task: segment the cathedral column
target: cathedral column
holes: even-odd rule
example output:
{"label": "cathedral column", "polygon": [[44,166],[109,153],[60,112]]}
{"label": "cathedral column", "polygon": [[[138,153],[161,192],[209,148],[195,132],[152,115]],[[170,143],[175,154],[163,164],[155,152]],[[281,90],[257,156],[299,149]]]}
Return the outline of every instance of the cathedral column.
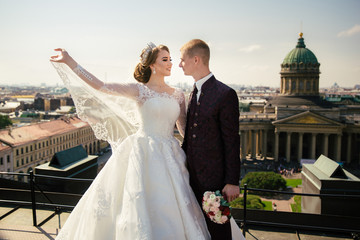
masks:
{"label": "cathedral column", "polygon": [[251,157],[252,159],[256,159],[256,134],[255,130],[251,130]]}
{"label": "cathedral column", "polygon": [[242,160],[244,155],[244,131],[240,131],[240,160]]}
{"label": "cathedral column", "polygon": [[318,134],[312,133],[311,144],[311,159],[315,159],[316,158],[315,154],[316,156],[316,135]]}
{"label": "cathedral column", "polygon": [[349,164],[351,161],[351,140],[352,134],[350,133],[348,133],[347,140],[347,158],[346,162]]}
{"label": "cathedral column", "polygon": [[336,159],[335,161],[339,162],[341,159],[341,134],[337,134],[337,139],[336,148],[336,152],[335,157],[336,155]]}
{"label": "cathedral column", "polygon": [[291,154],[290,149],[291,151],[291,132],[287,132],[286,148],[286,161],[289,162],[290,162],[290,158]]}
{"label": "cathedral column", "polygon": [[241,131],[241,159],[245,159],[244,160],[246,159],[247,151],[247,131]]}
{"label": "cathedral column", "polygon": [[299,132],[298,147],[298,155],[297,157],[298,159],[299,164],[302,158],[303,150],[303,134],[305,133]]}
{"label": "cathedral column", "polygon": [[296,80],[296,92],[298,95],[300,91],[299,84],[300,86],[300,81],[298,77]]}
{"label": "cathedral column", "polygon": [[328,146],[329,138],[329,134],[325,133],[324,135],[323,150],[323,156],[324,154],[327,158],[328,156]]}
{"label": "cathedral column", "polygon": [[275,161],[278,162],[279,158],[279,131],[278,133],[275,129],[275,143],[274,147],[275,145],[274,153]]}
{"label": "cathedral column", "polygon": [[265,160],[267,157],[267,130],[265,130],[267,129],[263,130],[263,156]]}
{"label": "cathedral column", "polygon": [[260,155],[261,150],[260,149],[261,136],[260,135],[260,130],[256,130],[256,155],[255,155],[256,157]]}

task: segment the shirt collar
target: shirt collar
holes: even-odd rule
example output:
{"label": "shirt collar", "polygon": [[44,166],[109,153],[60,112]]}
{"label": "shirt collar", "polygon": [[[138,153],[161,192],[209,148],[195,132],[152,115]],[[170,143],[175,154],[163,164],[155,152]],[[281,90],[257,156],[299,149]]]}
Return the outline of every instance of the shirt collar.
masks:
{"label": "shirt collar", "polygon": [[201,79],[195,82],[196,86],[198,90],[201,90],[202,85],[209,79],[214,75],[210,72],[211,73]]}

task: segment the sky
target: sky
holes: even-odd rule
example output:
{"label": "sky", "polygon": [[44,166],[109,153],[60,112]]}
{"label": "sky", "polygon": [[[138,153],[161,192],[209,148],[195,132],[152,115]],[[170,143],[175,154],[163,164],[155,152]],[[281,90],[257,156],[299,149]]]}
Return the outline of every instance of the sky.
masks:
{"label": "sky", "polygon": [[170,84],[185,83],[193,84],[193,78],[184,76],[179,66],[180,49],[183,44],[194,38],[200,38],[209,44],[211,51],[210,68],[218,80],[228,84],[235,84],[247,86],[261,86],[280,87],[280,65],[285,57],[296,45],[299,32],[303,32],[306,46],[315,54],[320,64],[320,87],[329,87],[336,83],[343,87],[352,87],[360,82],[360,0],[242,0],[175,0],[171,1],[153,0],[126,0],[60,0],[0,0],[0,85],[39,85],[43,82],[47,85],[62,85],[61,80],[48,60],[56,48],[65,48],[76,61],[89,71],[105,82],[122,82],[135,81],[132,76],[142,50],[148,42],[167,45],[173,60],[172,75],[165,80]]}

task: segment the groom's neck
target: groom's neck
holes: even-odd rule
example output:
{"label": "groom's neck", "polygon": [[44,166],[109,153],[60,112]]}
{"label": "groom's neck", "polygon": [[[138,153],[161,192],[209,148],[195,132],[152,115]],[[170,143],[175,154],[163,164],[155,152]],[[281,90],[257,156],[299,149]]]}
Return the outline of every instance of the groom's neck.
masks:
{"label": "groom's neck", "polygon": [[210,74],[210,69],[208,68],[204,69],[198,69],[200,70],[196,72],[193,76],[195,82],[196,82],[201,79],[205,77]]}

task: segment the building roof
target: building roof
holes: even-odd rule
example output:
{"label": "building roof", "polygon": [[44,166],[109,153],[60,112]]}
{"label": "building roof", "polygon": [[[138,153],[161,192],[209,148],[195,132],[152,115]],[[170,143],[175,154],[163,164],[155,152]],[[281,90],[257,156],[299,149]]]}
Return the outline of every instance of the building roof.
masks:
{"label": "building roof", "polygon": [[40,140],[46,138],[50,136],[57,135],[75,130],[89,125],[78,118],[69,118],[67,119],[60,119],[47,122],[43,122],[31,125],[21,127],[12,129],[2,130],[0,132],[0,141],[4,142],[14,147],[15,146],[22,145],[28,142],[31,142],[36,140]]}
{"label": "building roof", "polygon": [[300,33],[299,36],[298,42],[296,46],[293,50],[288,53],[283,62],[283,64],[300,63],[302,63],[307,64],[305,63],[319,64],[315,55],[311,50],[307,49],[303,39],[302,36],[304,34]]}
{"label": "building roof", "polygon": [[20,102],[8,102],[4,103],[0,103],[0,110],[14,109],[18,107],[19,105],[20,107]]}
{"label": "building roof", "polygon": [[270,104],[276,106],[308,106],[324,108],[332,108],[333,104],[323,99],[319,96],[297,96],[279,95],[268,101],[267,104],[268,105]]}
{"label": "building roof", "polygon": [[5,144],[0,142],[0,151],[12,150],[11,149],[11,147]]}
{"label": "building roof", "polygon": [[[316,161],[314,164],[303,164],[303,167],[307,168],[310,172],[320,180],[346,181],[360,182],[360,179],[358,178],[354,175],[344,169],[336,162],[330,159],[323,155],[321,155]],[[307,174],[304,171],[303,174]]]}
{"label": "building roof", "polygon": [[75,147],[58,152],[55,153],[51,160],[49,164],[49,166],[57,168],[63,168],[68,165],[88,157],[88,156],[84,148],[80,145]]}

